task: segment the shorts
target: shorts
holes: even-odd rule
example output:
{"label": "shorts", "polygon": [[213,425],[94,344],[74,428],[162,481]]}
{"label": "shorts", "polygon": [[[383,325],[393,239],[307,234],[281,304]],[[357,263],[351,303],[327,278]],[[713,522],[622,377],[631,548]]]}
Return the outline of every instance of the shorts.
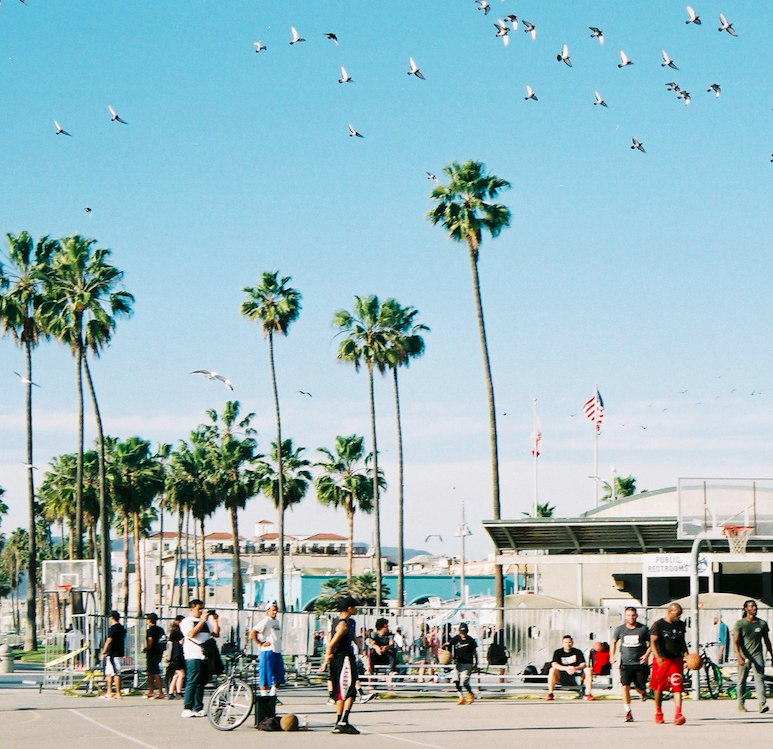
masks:
{"label": "shorts", "polygon": [[115,656],[106,656],[104,663],[104,672],[106,676],[120,675],[122,667],[122,661],[121,657]]}
{"label": "shorts", "polygon": [[675,693],[681,693],[683,690],[683,674],[684,666],[682,658],[665,658],[662,667],[658,663],[656,658],[653,662],[651,678],[650,679],[650,687],[653,691],[660,692],[670,690]]}
{"label": "shorts", "polygon": [[146,659],[146,673],[149,675],[159,675],[161,672],[160,668],[161,660],[161,656],[152,656],[148,655]]}
{"label": "shorts", "polygon": [[269,651],[264,651],[260,653],[258,675],[258,687],[268,687],[281,685],[285,683],[285,672],[283,659],[281,653]]}
{"label": "shorts", "polygon": [[577,679],[582,677],[582,673],[579,671],[575,672],[575,674],[570,674],[565,671],[559,671],[559,679],[558,684],[563,687],[575,687],[579,685]]}
{"label": "shorts", "polygon": [[632,684],[638,691],[645,691],[647,688],[647,681],[649,673],[649,669],[647,665],[621,665],[620,670],[620,684],[629,688]]}
{"label": "shorts", "polygon": [[356,695],[356,689],[355,684],[357,677],[356,664],[355,666],[353,655],[348,654],[341,656],[337,656],[330,662],[329,671],[330,680],[333,685],[333,690],[332,695],[335,700],[355,699]]}

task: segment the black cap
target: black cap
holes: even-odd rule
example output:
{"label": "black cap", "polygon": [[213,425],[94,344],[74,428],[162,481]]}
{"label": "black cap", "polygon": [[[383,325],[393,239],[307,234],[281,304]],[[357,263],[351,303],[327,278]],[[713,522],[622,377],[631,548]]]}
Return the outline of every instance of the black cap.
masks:
{"label": "black cap", "polygon": [[337,612],[343,612],[347,610],[351,607],[356,605],[356,601],[352,596],[348,596],[338,600],[337,605]]}
{"label": "black cap", "polygon": [[468,633],[469,629],[468,625],[464,622],[459,625],[459,632],[462,633]]}

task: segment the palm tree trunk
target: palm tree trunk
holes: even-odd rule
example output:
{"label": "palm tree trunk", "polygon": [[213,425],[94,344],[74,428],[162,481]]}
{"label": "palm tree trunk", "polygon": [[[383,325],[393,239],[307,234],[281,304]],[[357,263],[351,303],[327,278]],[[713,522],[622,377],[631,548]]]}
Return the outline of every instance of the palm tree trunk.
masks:
{"label": "palm tree trunk", "polygon": [[273,389],[277,429],[277,439],[276,446],[278,493],[277,503],[278,511],[278,553],[277,570],[278,592],[277,607],[279,612],[285,612],[284,581],[284,508],[283,464],[282,456],[281,418],[275,369],[273,342],[273,334],[270,330],[268,336],[270,365]]}
{"label": "palm tree trunk", "polygon": [[84,367],[95,416],[97,433],[99,488],[99,500],[101,551],[101,567],[99,576],[102,587],[101,610],[103,616],[108,617],[112,608],[112,573],[110,539],[110,519],[107,505],[104,437],[102,421],[94,386],[86,356],[84,356]]}
{"label": "palm tree trunk", "polygon": [[206,577],[205,554],[205,530],[204,519],[203,516],[200,520],[200,538],[201,560],[201,590],[202,592],[200,597],[203,601],[206,597]]}
{"label": "palm tree trunk", "polygon": [[26,355],[26,406],[27,450],[28,518],[28,537],[27,580],[25,642],[25,651],[33,651],[37,649],[36,589],[37,581],[37,558],[35,496],[33,472],[32,394],[32,366],[31,345],[28,339],[25,343]]}
{"label": "palm tree trunk", "polygon": [[233,572],[234,594],[233,599],[239,609],[243,609],[243,585],[242,580],[238,525],[238,509],[234,504],[230,509],[232,526],[233,548]]}
{"label": "palm tree trunk", "polygon": [[69,550],[69,559],[72,560],[74,559],[74,546],[75,524],[75,518],[68,518],[69,532],[68,542]]}
{"label": "palm tree trunk", "polygon": [[403,451],[398,376],[398,369],[394,366],[393,373],[395,396],[395,405],[398,455],[398,571],[397,594],[397,606],[401,609],[404,605],[404,478]]}
{"label": "palm tree trunk", "polygon": [[78,344],[76,356],[76,373],[78,396],[78,447],[76,469],[76,502],[75,553],[77,559],[83,559],[83,519],[82,504],[83,482],[84,434],[83,372],[83,353],[82,346]]}
{"label": "palm tree trunk", "polygon": [[164,506],[165,498],[163,495],[159,504],[159,543],[158,566],[158,573],[156,576],[158,587],[158,609],[160,610],[163,604],[163,593],[162,589],[163,577],[163,557],[164,535]]}
{"label": "palm tree trunk", "polygon": [[[123,515],[124,557],[124,577],[123,592],[124,596],[123,605],[123,612],[124,620],[126,620],[128,613],[129,589],[129,520],[128,513],[124,511]],[[136,563],[135,565],[135,574],[136,572]]]}
{"label": "palm tree trunk", "polygon": [[380,522],[380,512],[378,462],[378,452],[377,443],[373,364],[369,361],[368,366],[371,425],[373,449],[373,490],[374,512],[374,537],[376,568],[376,608],[382,608],[382,568]]}
{"label": "palm tree trunk", "polygon": [[59,551],[59,558],[60,560],[64,559],[64,554],[66,534],[65,527],[65,519],[63,515],[60,520],[60,531],[61,535]]}
{"label": "palm tree trunk", "polygon": [[140,555],[140,524],[139,513],[135,511],[133,514],[134,540],[135,574],[136,608],[137,617],[141,617],[143,612],[142,597],[143,584],[142,581],[142,567]]}
{"label": "palm tree trunk", "polygon": [[170,602],[170,606],[174,605],[175,590],[177,585],[178,575],[180,582],[180,589],[178,597],[179,604],[182,605],[182,547],[183,511],[181,507],[178,507],[178,516],[177,533],[175,555],[175,562],[171,589]]}
{"label": "palm tree trunk", "polygon": [[353,575],[353,542],[354,520],[354,510],[353,503],[347,503],[346,507],[345,505],[348,524],[347,564],[347,582],[351,583]]}
{"label": "palm tree trunk", "polygon": [[[492,374],[486,334],[477,261],[478,255],[478,246],[474,238],[469,238],[468,243],[479,332],[485,370],[489,411],[490,437],[492,473],[492,503],[493,519],[500,520],[500,495],[498,453],[498,445],[495,400]],[[504,582],[503,569],[501,565],[495,565],[495,604],[498,610],[497,619],[497,628],[501,629],[503,625],[504,591]]]}
{"label": "palm tree trunk", "polygon": [[196,519],[194,515],[193,530],[193,541],[192,543],[194,555],[194,572],[196,593],[196,597],[203,600],[201,590],[201,581],[199,563],[199,558],[197,541]]}

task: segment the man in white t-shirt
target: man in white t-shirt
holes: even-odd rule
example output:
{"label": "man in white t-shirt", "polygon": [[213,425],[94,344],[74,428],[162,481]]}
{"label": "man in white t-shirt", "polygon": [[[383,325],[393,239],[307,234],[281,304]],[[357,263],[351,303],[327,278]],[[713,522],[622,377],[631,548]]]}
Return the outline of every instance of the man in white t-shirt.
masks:
{"label": "man in white t-shirt", "polygon": [[219,637],[219,625],[217,612],[211,611],[204,613],[204,603],[199,599],[192,599],[189,605],[189,615],[180,622],[180,628],[184,638],[182,644],[184,657],[186,665],[186,679],[184,697],[184,708],[181,714],[181,718],[205,717],[206,713],[203,706],[204,687],[209,678],[206,667],[206,657],[200,644],[213,637]]}
{"label": "man in white t-shirt", "polygon": [[277,687],[285,683],[285,675],[283,659],[281,653],[281,628],[277,618],[278,607],[275,601],[266,605],[266,616],[250,631],[250,637],[261,649],[259,660],[258,685],[262,696],[275,696]]}

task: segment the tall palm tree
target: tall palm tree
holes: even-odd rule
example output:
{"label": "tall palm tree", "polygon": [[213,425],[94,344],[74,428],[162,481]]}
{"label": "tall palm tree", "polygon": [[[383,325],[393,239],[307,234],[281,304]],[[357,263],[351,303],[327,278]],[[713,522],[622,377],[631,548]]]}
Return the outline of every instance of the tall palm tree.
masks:
{"label": "tall palm tree", "polygon": [[[260,285],[243,289],[248,297],[241,307],[241,313],[251,320],[260,321],[263,335],[268,338],[269,348],[269,358],[274,398],[277,429],[276,444],[280,447],[277,454],[278,470],[278,488],[279,498],[284,496],[282,460],[282,450],[283,444],[279,400],[275,368],[273,339],[275,334],[287,335],[289,327],[300,315],[302,294],[288,285],[292,277],[279,278],[279,272],[263,272]],[[279,521],[278,590],[278,609],[281,613],[285,608],[284,591],[284,501],[279,501]]]}
{"label": "tall palm tree", "polygon": [[334,314],[333,323],[345,337],[340,343],[337,354],[337,359],[353,364],[357,372],[364,362],[368,372],[373,468],[374,539],[377,583],[376,588],[377,606],[381,608],[382,576],[378,456],[374,386],[374,369],[384,373],[387,367],[387,351],[389,343],[389,310],[383,309],[376,295],[360,297],[355,295],[354,313],[341,309]]}
{"label": "tall palm tree", "polygon": [[[492,202],[501,190],[511,187],[510,183],[503,179],[486,173],[484,163],[468,161],[463,164],[454,161],[443,169],[449,180],[449,184],[435,186],[430,197],[438,204],[426,215],[433,225],[441,225],[453,241],[466,243],[471,267],[479,334],[484,363],[488,398],[492,479],[492,506],[494,519],[500,519],[501,512],[497,431],[494,389],[485,326],[478,268],[479,253],[484,231],[495,238],[510,224],[511,212],[506,206]],[[502,565],[495,565],[496,589],[496,605],[501,613],[504,606],[504,581]]]}
{"label": "tall palm tree", "polygon": [[[32,373],[32,349],[36,347],[44,334],[39,323],[38,311],[43,295],[43,275],[58,244],[46,236],[34,243],[28,232],[24,231],[17,236],[7,234],[7,266],[0,265],[0,328],[3,334],[8,334],[24,349],[26,362],[25,377],[26,398],[28,521],[27,576],[30,581],[37,580],[37,563],[35,499],[33,456],[32,397],[33,378]],[[27,587],[26,604],[25,650],[30,651],[37,649],[36,586],[30,583]]]}
{"label": "tall palm tree", "polygon": [[218,502],[229,510],[232,525],[233,555],[233,581],[234,601],[239,609],[243,608],[244,594],[242,576],[238,516],[238,510],[245,508],[247,500],[254,496],[258,489],[258,474],[247,466],[264,456],[256,454],[257,443],[253,435],[257,434],[250,424],[255,415],[251,413],[240,419],[240,405],[238,401],[227,401],[220,417],[214,409],[206,411],[211,423],[198,427],[210,442],[213,472],[210,479],[213,494],[217,496]]}
{"label": "tall palm tree", "polygon": [[401,307],[395,299],[389,299],[383,304],[388,313],[390,325],[388,332],[387,362],[392,372],[394,386],[398,460],[398,572],[397,603],[398,607],[404,606],[404,470],[403,447],[398,372],[399,367],[408,366],[412,358],[417,358],[424,353],[425,345],[421,333],[429,331],[428,327],[415,321],[419,311],[412,307]]}
{"label": "tall palm tree", "polygon": [[102,611],[106,616],[111,608],[111,582],[109,518],[107,509],[104,440],[101,418],[93,382],[86,358],[89,351],[96,357],[109,342],[119,316],[131,315],[134,296],[119,287],[124,273],[108,262],[112,251],[105,248],[95,248],[96,240],[75,235],[61,240],[61,246],[53,256],[50,269],[46,276],[46,297],[41,306],[41,316],[48,332],[69,347],[75,358],[79,413],[78,434],[78,479],[76,489],[76,503],[78,507],[76,522],[76,557],[82,559],[82,521],[80,511],[82,499],[83,465],[83,374],[85,370],[97,424],[100,480],[99,489],[101,524],[102,562],[101,578],[103,584]]}
{"label": "tall palm tree", "polygon": [[[368,465],[370,456],[364,456],[364,436],[336,436],[334,452],[325,448],[317,449],[326,459],[313,464],[323,472],[314,481],[318,499],[324,505],[343,508],[347,518],[348,528],[347,561],[347,580],[351,582],[353,575],[353,551],[354,517],[356,510],[369,514],[373,511],[373,486]],[[386,488],[386,483],[381,475],[379,482],[381,489]]]}
{"label": "tall palm tree", "polygon": [[0,559],[0,563],[4,568],[11,587],[14,601],[12,611],[14,627],[18,633],[20,629],[19,600],[18,590],[21,582],[21,574],[24,560],[26,559],[29,542],[27,531],[21,528],[16,528],[5,541]]}
{"label": "tall palm tree", "polygon": [[[555,511],[555,507],[547,502],[543,504],[537,504],[536,509],[536,517],[542,517],[547,518],[552,517]],[[531,512],[522,512],[522,516],[523,515],[527,517],[532,517]]]}
{"label": "tall palm tree", "polygon": [[[302,456],[305,451],[303,447],[294,448],[292,439],[285,439],[280,447],[275,441],[270,444],[269,460],[259,461],[257,468],[259,475],[258,486],[263,495],[273,502],[278,514],[280,527],[284,528],[284,514],[287,507],[291,508],[303,499],[313,478],[308,468],[312,464]],[[282,568],[284,557],[284,536],[281,532],[278,536],[278,554],[281,553],[282,562],[278,562],[278,567]]]}

